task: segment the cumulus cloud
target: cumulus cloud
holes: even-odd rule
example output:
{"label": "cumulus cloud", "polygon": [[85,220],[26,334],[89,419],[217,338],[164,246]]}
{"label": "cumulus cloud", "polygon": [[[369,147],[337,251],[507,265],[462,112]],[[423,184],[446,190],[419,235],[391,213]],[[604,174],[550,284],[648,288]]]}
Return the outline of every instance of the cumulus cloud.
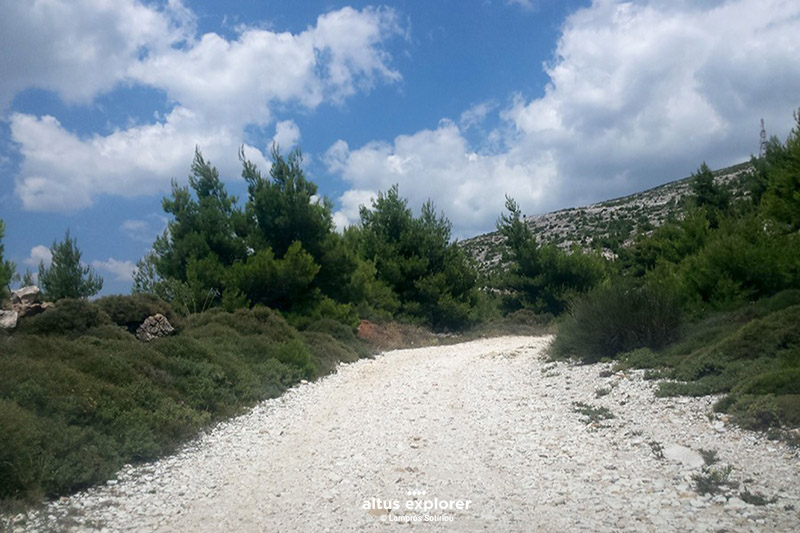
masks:
{"label": "cumulus cloud", "polygon": [[365,206],[370,207],[372,202],[377,196],[374,191],[366,190],[355,190],[347,190],[340,198],[341,208],[334,213],[333,218],[333,222],[340,231],[353,224],[359,220],[359,212],[361,206]]}
{"label": "cumulus cloud", "polygon": [[[463,134],[484,112],[480,107],[466,110],[458,124],[445,121],[436,128],[398,137],[391,142],[371,142],[354,150],[341,140],[329,148],[326,160],[330,171],[340,175],[357,191],[384,190],[395,182],[415,206],[429,196],[446,212],[461,235],[490,230],[502,209],[503,192],[516,198],[526,212],[532,213],[619,196],[687,175],[705,160],[712,166],[723,166],[744,160],[758,150],[759,119],[763,117],[773,133],[788,134],[800,84],[800,39],[800,4],[775,0],[736,0],[702,3],[655,0],[634,3],[614,0],[596,0],[588,7],[577,11],[565,21],[553,59],[543,67],[550,79],[543,96],[528,100],[516,94],[500,113],[502,125],[489,134],[491,151],[475,153]],[[352,222],[352,198],[344,194],[339,219]]]}
{"label": "cumulus cloud", "polygon": [[457,125],[444,120],[435,130],[424,130],[411,135],[398,136],[393,143],[372,143],[352,151],[343,140],[335,144],[326,153],[325,160],[330,171],[338,173],[354,187],[343,194],[340,200],[341,208],[334,217],[339,227],[357,222],[358,205],[369,205],[368,201],[378,190],[385,191],[397,183],[402,196],[408,198],[412,207],[417,210],[427,199],[432,199],[437,207],[444,210],[462,237],[482,231],[497,218],[503,206],[505,193],[518,198],[540,201],[545,197],[556,174],[554,163],[547,153],[534,158],[520,158],[510,153],[483,155],[472,151]]}
{"label": "cumulus cloud", "polygon": [[111,257],[104,261],[96,260],[92,261],[91,266],[99,271],[109,273],[114,276],[114,281],[129,282],[133,281],[133,273],[135,269],[135,266],[133,262],[126,260],[118,260]]}
{"label": "cumulus cloud", "polygon": [[285,121],[281,121],[276,124],[276,129],[275,134],[272,139],[272,142],[282,149],[287,150],[291,149],[297,144],[301,137],[300,130],[296,123],[290,119]]}
{"label": "cumulus cloud", "polygon": [[52,254],[49,248],[43,245],[37,245],[32,248],[31,249],[29,257],[23,260],[24,264],[30,267],[38,267],[40,263],[44,263],[45,267],[49,267],[52,262]]}
{"label": "cumulus cloud", "polygon": [[[3,32],[0,42],[5,50],[28,49],[36,51],[30,67],[1,53],[0,60],[10,64],[11,82],[1,84],[6,93],[0,95],[0,106],[6,105],[15,93],[27,87],[50,88],[67,100],[85,102],[121,83],[138,84],[163,90],[174,106],[170,113],[150,124],[137,125],[105,135],[79,136],[65,129],[55,117],[14,113],[10,119],[12,138],[19,146],[23,158],[15,189],[26,210],[71,211],[89,206],[98,193],[130,196],[163,192],[173,177],[185,175],[196,145],[226,175],[238,175],[237,148],[242,145],[247,126],[265,126],[273,120],[272,109],[274,105],[297,104],[312,109],[323,102],[337,102],[376,83],[398,81],[401,75],[389,66],[390,59],[382,46],[384,41],[400,32],[395,13],[388,9],[353,9],[348,7],[319,16],[314,26],[296,35],[243,26],[232,40],[211,32],[195,39],[192,14],[178,0],[172,0],[161,9],[133,0],[122,1],[119,8],[101,0],[81,0],[77,2],[11,2],[9,9],[26,21],[21,27],[26,31]],[[268,165],[259,149],[245,145],[246,155],[257,164]],[[285,122],[276,132],[289,140],[300,131]],[[42,46],[32,34],[45,36],[53,46]],[[2,24],[14,26],[13,17],[5,17]]]}
{"label": "cumulus cloud", "polygon": [[[98,135],[82,138],[68,131],[52,116],[37,117],[18,113],[11,116],[11,132],[24,158],[16,184],[16,191],[25,209],[41,211],[72,211],[91,206],[94,195],[107,194],[129,197],[168,190],[170,178],[187,175],[195,145],[227,176],[237,176],[239,168],[235,155],[241,143],[241,133],[223,125],[208,124],[203,117],[186,108],[176,107],[166,118],[165,122],[118,130],[106,136]],[[268,164],[259,150],[251,146],[245,146],[249,158],[258,164]]]}
{"label": "cumulus cloud", "polygon": [[88,103],[99,93],[109,90],[126,77],[129,66],[145,53],[160,53],[190,39],[194,32],[194,16],[177,0],[171,0],[160,9],[144,4],[137,0],[118,0],[111,2],[104,0],[34,0],[22,2],[15,0],[1,0],[0,5],[0,51],[0,69],[3,73],[3,81],[0,85],[0,112],[6,109],[17,92],[30,87],[37,87],[57,92],[69,102]]}

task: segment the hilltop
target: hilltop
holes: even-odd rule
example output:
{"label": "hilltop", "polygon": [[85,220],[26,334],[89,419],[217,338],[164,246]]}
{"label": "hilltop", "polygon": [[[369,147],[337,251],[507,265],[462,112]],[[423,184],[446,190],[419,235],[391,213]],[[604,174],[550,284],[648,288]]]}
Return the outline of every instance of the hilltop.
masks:
{"label": "hilltop", "polygon": [[[525,217],[525,221],[540,243],[552,243],[565,250],[571,250],[575,245],[584,250],[599,249],[607,258],[615,257],[615,250],[630,245],[637,232],[648,232],[671,219],[680,218],[686,206],[685,198],[690,194],[691,176],[626,196],[584,206],[564,209],[548,213]],[[496,231],[464,240],[459,243],[476,261],[481,274],[492,274],[501,263],[504,246],[503,237]],[[729,189],[734,196],[746,194],[745,182],[752,168],[750,161],[714,171],[715,182]]]}

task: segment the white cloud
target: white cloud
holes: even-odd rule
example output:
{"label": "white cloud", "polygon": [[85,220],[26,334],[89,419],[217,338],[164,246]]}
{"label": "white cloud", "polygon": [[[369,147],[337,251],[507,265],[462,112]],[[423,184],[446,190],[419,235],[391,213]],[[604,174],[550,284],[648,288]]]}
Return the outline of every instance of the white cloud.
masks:
{"label": "white cloud", "polygon": [[[488,135],[490,152],[477,154],[464,137],[465,130],[486,115],[479,106],[465,111],[458,126],[444,121],[438,128],[399,136],[392,142],[371,142],[355,150],[342,141],[333,144],[326,155],[329,172],[340,174],[355,191],[384,190],[396,182],[415,208],[429,196],[446,212],[460,235],[490,230],[501,211],[504,193],[515,197],[527,214],[614,197],[688,175],[704,161],[715,167],[742,161],[758,150],[759,119],[763,116],[771,132],[784,136],[790,128],[800,85],[800,3],[776,1],[737,0],[702,3],[654,0],[635,3],[610,0],[595,0],[590,7],[577,11],[565,21],[553,61],[544,67],[550,78],[543,97],[527,100],[517,94],[500,115],[504,123]],[[346,192],[338,218],[354,221]]]}
{"label": "white cloud", "polygon": [[276,124],[276,132],[271,141],[276,144],[281,149],[286,150],[290,150],[297,144],[301,137],[300,130],[296,123],[291,120],[284,120],[286,121],[281,121]]}
{"label": "white cloud", "polygon": [[373,143],[352,151],[342,142],[333,145],[324,158],[330,171],[339,173],[354,187],[340,198],[341,209],[335,214],[338,227],[356,222],[358,218],[358,205],[369,205],[368,201],[378,190],[385,191],[397,182],[401,196],[408,198],[412,208],[416,210],[428,199],[433,199],[438,208],[444,210],[461,237],[468,236],[484,230],[496,219],[503,207],[505,194],[531,201],[542,201],[557,173],[554,164],[546,153],[536,158],[520,159],[512,154],[483,155],[473,152],[455,124],[445,121],[436,130],[424,130],[408,136],[398,136],[393,143]]}
{"label": "white cloud", "polygon": [[0,51],[0,70],[3,74],[3,80],[0,84],[0,113],[8,106],[16,93],[31,86],[56,91],[69,102],[89,103],[96,94],[109,90],[126,77],[129,66],[143,53],[160,53],[190,37],[194,32],[194,18],[178,0],[170,0],[162,10],[134,0],[33,0],[29,1],[1,0],[0,5]]}
{"label": "white cloud", "polygon": [[341,208],[333,214],[333,222],[340,231],[355,223],[359,220],[359,212],[361,206],[371,207],[371,203],[377,196],[375,192],[368,190],[349,190],[344,193],[340,199]]}
{"label": "white cloud", "polygon": [[482,102],[474,105],[462,113],[459,120],[459,125],[465,129],[480,125],[486,118],[497,106],[494,102],[490,102]]}
{"label": "white cloud", "polygon": [[162,215],[158,214],[152,214],[142,219],[126,219],[121,225],[120,230],[131,239],[137,241],[149,244],[152,244],[158,236],[162,234],[168,224],[168,219]]}
{"label": "white cloud", "polygon": [[[14,113],[10,118],[12,138],[19,145],[23,158],[15,189],[26,210],[69,211],[89,207],[97,194],[131,196],[165,192],[171,178],[185,175],[196,145],[227,176],[239,175],[238,147],[242,145],[247,125],[265,126],[272,121],[272,106],[296,103],[311,109],[325,101],[338,102],[359,90],[367,90],[379,81],[395,82],[401,75],[389,66],[389,57],[382,47],[384,41],[400,32],[393,10],[368,8],[358,11],[348,7],[321,15],[314,26],[296,35],[243,26],[235,39],[230,40],[211,32],[194,41],[192,14],[176,0],[171,0],[162,11],[133,0],[121,2],[118,16],[115,4],[93,0],[70,3],[53,2],[14,3],[10,10],[29,21],[27,31],[13,32],[0,38],[6,50],[35,48],[30,65],[13,63],[11,82],[1,84],[11,92],[0,96],[0,107],[24,87],[44,87],[58,92],[64,99],[85,102],[121,83],[136,83],[163,90],[175,105],[172,111],[152,124],[136,125],[104,135],[79,136],[65,129],[55,117]],[[244,146],[248,156],[257,164],[269,167],[262,153],[253,146]],[[31,41],[30,33],[48,34],[52,47]],[[277,132],[292,139],[292,128],[285,123]],[[0,61],[13,62],[8,53],[0,53]],[[62,16],[84,22],[60,23]],[[60,50],[70,48],[67,59]]]}
{"label": "white cloud", "polygon": [[133,281],[133,274],[135,267],[134,263],[127,260],[123,261],[112,258],[110,258],[104,261],[94,260],[91,264],[92,267],[100,271],[109,273],[115,276],[114,281],[129,282]]}
{"label": "white cloud", "polygon": [[[40,211],[73,211],[90,206],[95,195],[108,194],[130,197],[169,190],[169,179],[186,175],[196,146],[202,150],[206,158],[219,167],[223,176],[236,176],[240,172],[236,154],[241,142],[239,134],[224,125],[216,126],[208,124],[198,114],[178,106],[168,115],[163,123],[133,127],[104,136],[97,135],[87,138],[81,138],[65,129],[53,116],[38,117],[15,113],[11,118],[12,139],[17,142],[24,157],[16,184],[16,191],[26,209]],[[263,168],[268,165],[261,153],[253,147],[246,147],[248,156]]]}
{"label": "white cloud", "polygon": [[49,248],[43,245],[37,245],[32,248],[31,249],[29,257],[23,260],[24,264],[30,267],[38,268],[39,264],[43,262],[48,269],[52,262],[52,254]]}

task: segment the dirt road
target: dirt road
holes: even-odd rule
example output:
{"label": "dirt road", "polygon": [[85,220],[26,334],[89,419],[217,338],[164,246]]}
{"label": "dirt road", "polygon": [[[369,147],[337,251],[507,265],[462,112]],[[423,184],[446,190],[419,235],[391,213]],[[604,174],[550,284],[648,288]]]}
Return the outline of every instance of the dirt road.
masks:
{"label": "dirt road", "polygon": [[[720,531],[787,531],[800,529],[800,463],[797,451],[726,424],[724,419],[710,414],[713,398],[654,399],[653,384],[635,373],[611,373],[607,365],[580,366],[547,362],[543,356],[549,337],[505,337],[450,346],[397,351],[341,367],[337,373],[315,383],[303,384],[202,436],[177,455],[152,464],[127,468],[110,484],[53,504],[42,512],[19,521],[14,529],[143,531],[389,531],[396,528],[465,531]],[[696,490],[697,476],[723,475],[727,465],[732,468],[716,493],[701,495]],[[776,501],[761,506],[746,502],[744,491]],[[708,467],[698,452],[714,451],[719,462]]]}

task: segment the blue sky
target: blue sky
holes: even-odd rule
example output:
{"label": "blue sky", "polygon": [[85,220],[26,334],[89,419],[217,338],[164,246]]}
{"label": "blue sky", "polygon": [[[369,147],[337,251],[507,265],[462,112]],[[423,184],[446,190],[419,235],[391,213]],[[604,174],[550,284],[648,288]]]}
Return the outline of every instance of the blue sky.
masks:
{"label": "blue sky", "polygon": [[129,291],[131,269],[167,224],[160,206],[173,178],[185,184],[195,145],[219,168],[229,190],[244,197],[237,152],[239,146],[266,171],[273,140],[285,150],[302,147],[307,173],[335,204],[335,220],[340,227],[357,221],[358,207],[396,182],[415,210],[429,197],[449,216],[460,239],[491,230],[508,193],[530,214],[616,197],[688,175],[704,161],[716,168],[742,161],[758,150],[759,120],[764,117],[769,133],[785,139],[800,101],[800,5],[791,0],[665,0],[619,1],[494,0],[363,2],[266,0],[217,2],[194,0],[0,0],[0,217],[6,222],[5,253],[23,271],[49,259],[47,248],[69,228],[88,262],[106,278],[104,293]]}

